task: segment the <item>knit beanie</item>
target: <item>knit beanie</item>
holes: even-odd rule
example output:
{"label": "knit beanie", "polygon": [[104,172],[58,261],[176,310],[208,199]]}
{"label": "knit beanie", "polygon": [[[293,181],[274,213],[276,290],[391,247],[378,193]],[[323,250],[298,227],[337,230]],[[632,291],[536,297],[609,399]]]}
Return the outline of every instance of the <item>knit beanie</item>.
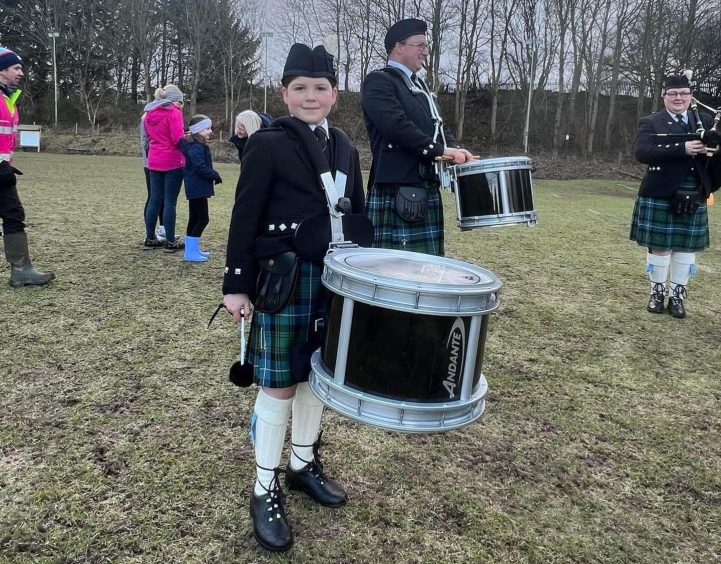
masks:
{"label": "knit beanie", "polygon": [[0,48],[0,71],[4,70],[14,65],[18,64],[22,64],[22,60],[14,51],[1,47]]}
{"label": "knit beanie", "polygon": [[156,89],[154,96],[157,99],[165,99],[169,100],[173,102],[184,102],[184,95],[180,89],[176,86],[172,84],[169,84],[164,87]]}

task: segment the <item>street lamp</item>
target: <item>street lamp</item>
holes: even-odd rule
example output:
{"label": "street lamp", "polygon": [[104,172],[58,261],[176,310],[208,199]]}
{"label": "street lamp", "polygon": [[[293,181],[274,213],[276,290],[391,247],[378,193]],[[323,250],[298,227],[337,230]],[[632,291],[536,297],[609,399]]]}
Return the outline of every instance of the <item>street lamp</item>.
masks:
{"label": "street lamp", "polygon": [[58,124],[58,89],[57,74],[56,51],[56,38],[59,37],[59,32],[53,31],[48,33],[48,37],[52,39],[53,72],[54,80],[54,125],[57,130]]}
{"label": "street lamp", "polygon": [[262,38],[265,38],[265,63],[264,94],[264,113],[267,113],[267,87],[269,79],[268,66],[268,39],[273,36],[273,32],[262,32],[258,35]]}

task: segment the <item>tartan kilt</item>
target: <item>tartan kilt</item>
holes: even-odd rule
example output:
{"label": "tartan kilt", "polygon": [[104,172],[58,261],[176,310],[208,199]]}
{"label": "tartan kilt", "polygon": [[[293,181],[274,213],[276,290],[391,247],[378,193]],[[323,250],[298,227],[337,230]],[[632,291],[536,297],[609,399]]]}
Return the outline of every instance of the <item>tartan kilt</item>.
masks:
{"label": "tartan kilt", "polygon": [[374,236],[373,247],[411,251],[439,256],[444,256],[444,233],[443,208],[439,189],[435,187],[428,187],[428,212],[422,221],[411,223],[404,220],[397,214],[395,203],[397,186],[392,184],[376,184],[369,190],[366,203],[366,213],[374,227]]}
{"label": "tartan kilt", "polygon": [[254,367],[254,381],[259,386],[277,388],[289,387],[297,383],[291,378],[290,363],[291,347],[306,343],[313,329],[312,324],[320,315],[323,310],[324,302],[321,281],[323,266],[304,261],[300,261],[297,285],[290,301],[280,312],[273,314],[254,312],[248,343],[247,359]]}
{"label": "tartan kilt", "polygon": [[630,234],[630,239],[636,241],[639,245],[652,249],[672,250],[678,252],[692,252],[701,251],[709,247],[709,235],[707,205],[703,202],[692,216],[677,216],[670,209],[669,199],[663,198],[638,197],[635,203]]}

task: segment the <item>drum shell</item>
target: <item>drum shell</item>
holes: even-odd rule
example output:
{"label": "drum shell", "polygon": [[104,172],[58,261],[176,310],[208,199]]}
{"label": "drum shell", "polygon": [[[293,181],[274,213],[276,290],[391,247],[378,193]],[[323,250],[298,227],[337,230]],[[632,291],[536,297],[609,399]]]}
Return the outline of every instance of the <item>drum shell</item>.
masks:
{"label": "drum shell", "polygon": [[452,167],[458,224],[462,231],[482,227],[494,227],[524,224],[529,226],[537,224],[538,218],[535,209],[531,171],[532,167],[530,159],[523,157],[513,157],[475,161]]}
{"label": "drum shell", "polygon": [[[407,313],[356,302],[354,308],[346,362],[345,385],[382,397],[404,401],[429,402],[447,402],[460,400],[467,350],[474,347],[475,353],[472,388],[477,386],[481,373],[489,315],[482,316],[480,335],[475,342],[470,342],[471,317],[444,317]],[[324,367],[331,373],[336,363],[344,297],[333,295],[329,311],[326,338],[321,354]]]}

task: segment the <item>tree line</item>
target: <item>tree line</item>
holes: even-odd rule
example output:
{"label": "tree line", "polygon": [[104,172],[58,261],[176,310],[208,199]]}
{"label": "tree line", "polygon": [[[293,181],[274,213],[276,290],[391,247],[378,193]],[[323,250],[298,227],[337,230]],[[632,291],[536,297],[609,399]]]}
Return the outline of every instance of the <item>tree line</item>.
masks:
{"label": "tree line", "polygon": [[585,155],[613,147],[620,127],[630,116],[620,113],[618,99],[631,93],[635,98],[635,119],[659,108],[662,79],[667,74],[687,67],[695,71],[694,79],[705,86],[706,102],[721,99],[721,4],[716,0],[510,0],[277,0],[270,2],[248,0],[3,0],[0,4],[0,43],[19,52],[29,63],[26,93],[39,114],[51,107],[54,95],[51,34],[55,33],[58,85],[62,101],[82,110],[91,125],[96,125],[100,111],[150,99],[155,87],[169,82],[178,84],[188,97],[190,112],[194,112],[198,99],[222,101],[227,124],[239,109],[258,103],[262,85],[276,86],[285,53],[293,42],[322,43],[337,56],[340,90],[357,90],[366,73],[384,64],[383,38],[388,25],[404,17],[418,17],[428,22],[430,48],[426,80],[434,91],[453,95],[452,125],[460,139],[476,132],[464,130],[471,112],[484,111],[484,135],[492,146],[500,141],[507,123],[500,110],[504,93],[516,91],[514,114],[526,113],[526,100],[531,99],[531,114],[548,101],[549,90],[555,93],[552,120],[543,133],[544,144],[555,154],[564,148],[571,132],[575,150]]}

